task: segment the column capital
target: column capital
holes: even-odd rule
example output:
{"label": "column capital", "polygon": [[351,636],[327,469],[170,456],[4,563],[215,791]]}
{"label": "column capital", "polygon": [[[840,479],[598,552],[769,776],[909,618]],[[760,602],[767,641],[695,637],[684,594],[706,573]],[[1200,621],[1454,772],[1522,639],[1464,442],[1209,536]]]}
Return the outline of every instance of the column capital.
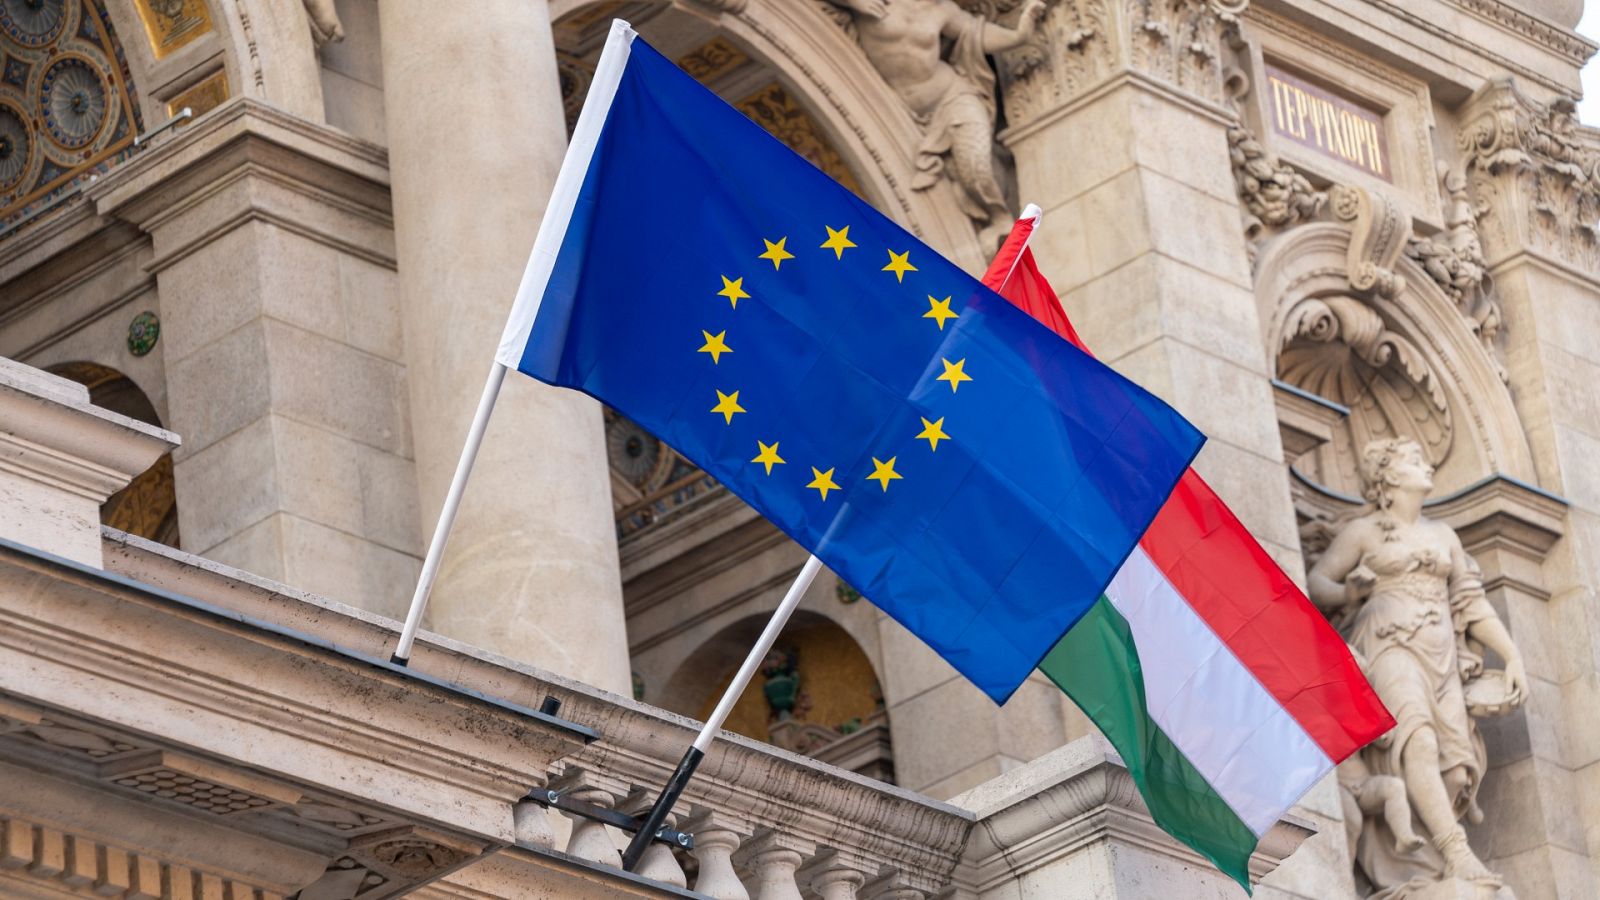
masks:
{"label": "column capital", "polygon": [[1188,0],[1159,4],[1129,0],[1062,0],[1052,4],[1032,41],[1002,55],[1000,69],[1009,121],[1014,132],[1071,107],[1115,79],[1130,77],[1184,98],[1226,120],[1222,40],[1249,4],[1249,0]]}
{"label": "column capital", "polygon": [[1521,93],[1510,76],[1485,83],[1464,105],[1458,143],[1480,215],[1483,240],[1493,266],[1525,251],[1588,276],[1600,268],[1600,240],[1591,223],[1600,218],[1600,131],[1582,128],[1577,123],[1574,102],[1566,97],[1540,104]]}

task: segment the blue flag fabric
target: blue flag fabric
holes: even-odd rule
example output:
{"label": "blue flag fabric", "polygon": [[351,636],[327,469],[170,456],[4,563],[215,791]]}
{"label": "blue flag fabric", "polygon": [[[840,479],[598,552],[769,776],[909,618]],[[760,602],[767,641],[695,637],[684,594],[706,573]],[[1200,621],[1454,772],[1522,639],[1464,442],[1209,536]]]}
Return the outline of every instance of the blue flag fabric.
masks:
{"label": "blue flag fabric", "polygon": [[591,153],[574,196],[563,201],[559,185],[546,228],[566,227],[549,242],[548,280],[527,277],[499,359],[542,381],[583,391],[640,423],[728,487],[931,647],[1000,704],[1101,594],[1203,442],[1203,437],[1170,407],[1052,333],[788,149],[626,30],[625,59],[608,108],[586,110],[571,153]]}

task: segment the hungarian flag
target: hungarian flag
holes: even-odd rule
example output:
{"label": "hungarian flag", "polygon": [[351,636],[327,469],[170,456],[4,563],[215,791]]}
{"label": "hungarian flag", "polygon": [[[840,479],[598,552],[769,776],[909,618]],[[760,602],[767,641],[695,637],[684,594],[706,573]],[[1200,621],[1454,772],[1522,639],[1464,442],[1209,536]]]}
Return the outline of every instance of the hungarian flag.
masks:
{"label": "hungarian flag", "polygon": [[[1192,468],[1188,470],[1091,611],[1061,639],[1038,667],[1088,714],[1121,755],[1157,823],[1249,890],[1248,861],[1258,841],[1298,799],[1339,762],[1395,725],[1359,668],[1342,639]],[[993,289],[1087,352],[1026,246],[1039,219],[1037,207],[1028,207],[983,279]]]}

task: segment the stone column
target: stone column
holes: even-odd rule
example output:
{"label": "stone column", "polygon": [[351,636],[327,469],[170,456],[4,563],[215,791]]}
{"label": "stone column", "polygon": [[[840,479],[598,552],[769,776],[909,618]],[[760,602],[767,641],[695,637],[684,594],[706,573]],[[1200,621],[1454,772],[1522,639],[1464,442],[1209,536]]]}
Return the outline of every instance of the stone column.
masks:
{"label": "stone column", "polygon": [[[1225,34],[1249,0],[1182,0],[1164,3],[1063,1],[1046,13],[1043,42],[1006,55],[1001,67],[1009,127],[1000,137],[1015,155],[1020,201],[1037,203],[1044,211],[1033,249],[1080,333],[1099,358],[1169,402],[1209,437],[1194,466],[1291,577],[1301,579],[1303,567],[1266,353],[1254,296],[1250,255],[1229,153],[1229,129],[1236,119],[1227,106],[1224,82]],[[1311,791],[1294,812],[1311,820],[1324,835],[1301,852],[1299,863],[1277,876],[1277,884],[1312,896],[1335,890],[1315,871],[1342,873],[1348,866],[1336,791],[1330,778]]]}
{"label": "stone column", "polygon": [[[1037,203],[1045,212],[1032,247],[1081,333],[1101,359],[1175,405],[1210,437],[1195,465],[1292,575],[1302,572],[1297,537],[1229,157],[1221,64],[1222,3],[1188,2],[1155,4],[1062,0],[1047,11],[1038,40],[1005,55],[1000,64],[1009,129],[1000,136],[1015,156],[1020,203]],[[969,788],[1088,731],[1082,715],[1037,673],[999,713],[890,622],[884,624],[885,684],[900,784],[943,797]],[[964,733],[958,748],[933,739],[927,730],[956,724]]]}
{"label": "stone column", "polygon": [[[382,0],[380,11],[397,252],[410,387],[423,533],[434,527],[565,147],[565,130],[547,7],[544,0],[487,0],[460,11],[419,0]],[[617,692],[627,692],[630,684],[618,565],[600,406],[576,393],[548,388],[514,373],[508,377],[461,509],[425,624],[442,633]]]}
{"label": "stone column", "polygon": [[1053,8],[1046,23],[1050,53],[1043,61],[1010,66],[1006,97],[1010,128],[1002,137],[1016,156],[1020,198],[1045,210],[1034,249],[1078,329],[1098,357],[1171,403],[1209,436],[1195,466],[1282,565],[1296,577],[1302,568],[1268,367],[1253,297],[1251,268],[1229,156],[1228,127],[1232,118],[1223,105],[1222,32],[1244,3],[1188,1],[1168,4],[1066,2]]}

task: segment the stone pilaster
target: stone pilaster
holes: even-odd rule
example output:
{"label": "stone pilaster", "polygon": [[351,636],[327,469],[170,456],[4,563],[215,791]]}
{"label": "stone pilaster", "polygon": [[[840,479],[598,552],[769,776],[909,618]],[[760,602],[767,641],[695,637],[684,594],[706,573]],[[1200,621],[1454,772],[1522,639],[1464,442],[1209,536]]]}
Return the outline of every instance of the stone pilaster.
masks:
{"label": "stone pilaster", "polygon": [[[1196,466],[1293,574],[1301,568],[1271,389],[1252,293],[1248,257],[1230,164],[1221,61],[1221,33],[1244,4],[1067,1],[1051,5],[1036,41],[1000,59],[1009,129],[1000,136],[1015,156],[1020,201],[1036,203],[1045,211],[1033,248],[1086,341],[1102,359],[1167,399],[1211,437]],[[1050,684],[1029,682],[997,716],[980,716],[971,690],[932,664],[898,664],[885,680],[899,778],[911,788],[964,790],[1085,732],[1083,720]],[[939,754],[923,765],[913,756],[927,741],[913,729],[945,721],[961,723],[963,746],[982,758],[953,760],[950,746],[935,741]],[[883,648],[887,660],[919,652],[887,624]],[[942,763],[952,771],[920,774]]]}
{"label": "stone pilaster", "polygon": [[1484,849],[1511,879],[1559,895],[1591,895],[1600,881],[1600,825],[1600,798],[1600,731],[1592,711],[1600,706],[1600,610],[1594,586],[1600,582],[1600,411],[1593,385],[1600,383],[1600,351],[1591,337],[1600,326],[1600,242],[1593,223],[1600,219],[1600,133],[1577,125],[1570,102],[1539,103],[1522,94],[1508,78],[1486,83],[1460,110],[1459,140],[1489,268],[1502,303],[1509,384],[1531,448],[1540,486],[1569,501],[1552,547],[1532,557],[1541,563],[1535,591],[1505,590],[1508,626],[1527,658],[1533,691],[1523,725],[1489,735],[1491,764],[1508,763],[1485,778],[1485,832],[1498,831]]}
{"label": "stone pilaster", "polygon": [[[427,376],[410,379],[410,412],[414,427],[424,533],[431,535],[564,150],[565,128],[548,14],[544,0],[488,0],[463,15],[413,0],[384,0],[380,6],[387,122],[408,367]],[[512,374],[505,383],[444,561],[427,623],[437,631],[623,694],[630,680],[600,407],[589,399]]]}
{"label": "stone pilaster", "polygon": [[393,253],[382,149],[252,100],[240,99],[214,112],[179,136],[101,178],[88,192],[99,214],[131,222],[149,235],[160,312],[169,426],[186,437],[174,458],[181,533],[187,550],[388,615],[402,614],[418,568],[415,497],[400,329],[393,301]]}

